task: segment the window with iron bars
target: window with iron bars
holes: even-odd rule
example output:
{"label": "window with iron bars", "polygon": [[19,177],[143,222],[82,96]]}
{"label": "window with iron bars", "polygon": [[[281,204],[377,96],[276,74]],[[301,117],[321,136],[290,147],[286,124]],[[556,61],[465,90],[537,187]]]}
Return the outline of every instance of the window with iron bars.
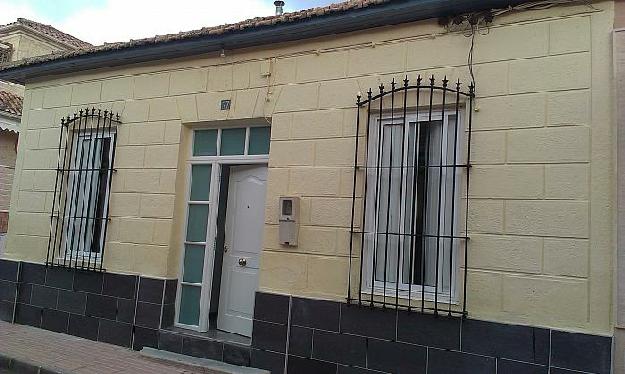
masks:
{"label": "window with iron bars", "polygon": [[412,86],[407,77],[401,86],[392,81],[388,90],[381,84],[376,95],[370,89],[365,100],[358,96],[358,116],[352,202],[351,269],[358,272],[357,295],[352,295],[351,276],[347,302],[365,305],[377,305],[438,313],[444,311],[450,314],[465,314],[466,292],[459,292],[459,286],[466,283],[466,260],[469,152],[472,102],[474,95],[474,86],[470,84],[468,92],[462,92],[460,82],[450,85],[446,78],[438,82],[432,76],[425,85],[420,76]]}
{"label": "window with iron bars", "polygon": [[116,138],[116,128],[119,123],[119,116],[109,112],[93,109],[82,110],[73,116],[62,119],[58,148],[57,171],[50,223],[51,227],[48,246],[47,262],[48,266],[59,266],[102,271],[102,260],[104,255],[109,216],[109,201],[113,172]]}

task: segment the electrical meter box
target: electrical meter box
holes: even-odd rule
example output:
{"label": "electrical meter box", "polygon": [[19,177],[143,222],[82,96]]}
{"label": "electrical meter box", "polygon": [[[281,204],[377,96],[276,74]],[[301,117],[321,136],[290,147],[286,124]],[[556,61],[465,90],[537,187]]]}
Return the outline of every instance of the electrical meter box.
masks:
{"label": "electrical meter box", "polygon": [[299,197],[280,197],[279,202],[280,215],[279,222],[279,240],[281,245],[298,246],[299,216]]}

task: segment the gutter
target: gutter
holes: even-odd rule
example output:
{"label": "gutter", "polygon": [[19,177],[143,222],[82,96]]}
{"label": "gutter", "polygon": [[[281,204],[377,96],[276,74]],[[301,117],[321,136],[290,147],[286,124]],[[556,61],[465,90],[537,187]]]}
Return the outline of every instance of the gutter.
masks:
{"label": "gutter", "polygon": [[203,35],[198,37],[133,46],[129,46],[114,50],[98,51],[81,55],[71,56],[30,64],[0,69],[0,80],[22,84],[35,79],[93,69],[117,66],[190,56],[224,50],[229,50],[288,42],[361,30],[376,27],[392,25],[456,14],[496,8],[503,8],[525,2],[528,0],[400,0],[378,5],[286,23],[247,29],[242,31],[213,35]]}

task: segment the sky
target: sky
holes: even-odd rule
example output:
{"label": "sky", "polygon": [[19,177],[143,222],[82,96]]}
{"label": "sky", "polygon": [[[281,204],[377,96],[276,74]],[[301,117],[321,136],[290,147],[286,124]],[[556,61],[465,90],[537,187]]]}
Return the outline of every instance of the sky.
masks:
{"label": "sky", "polygon": [[[235,22],[254,17],[274,15],[275,11],[273,0],[0,0],[0,25],[13,22],[19,17],[27,18],[38,22],[49,24],[82,40],[95,44],[101,44],[105,42],[116,42],[196,29],[203,27]],[[341,0],[286,0],[285,12],[331,4]]]}

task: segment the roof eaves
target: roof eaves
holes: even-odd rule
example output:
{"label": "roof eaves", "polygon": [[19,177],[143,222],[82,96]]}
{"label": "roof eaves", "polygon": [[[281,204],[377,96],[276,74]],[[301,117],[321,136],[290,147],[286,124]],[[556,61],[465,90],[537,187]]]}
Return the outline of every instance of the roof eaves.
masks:
{"label": "roof eaves", "polygon": [[312,9],[273,17],[257,18],[230,25],[225,25],[176,34],[159,36],[122,43],[114,43],[83,50],[37,57],[20,61],[0,68],[0,79],[7,80],[22,84],[31,79],[83,70],[118,66],[164,59],[176,58],[218,51],[222,49],[230,50],[305,39],[427,19],[458,13],[493,8],[501,8],[529,1],[524,0],[361,0],[337,4],[328,7]]}

